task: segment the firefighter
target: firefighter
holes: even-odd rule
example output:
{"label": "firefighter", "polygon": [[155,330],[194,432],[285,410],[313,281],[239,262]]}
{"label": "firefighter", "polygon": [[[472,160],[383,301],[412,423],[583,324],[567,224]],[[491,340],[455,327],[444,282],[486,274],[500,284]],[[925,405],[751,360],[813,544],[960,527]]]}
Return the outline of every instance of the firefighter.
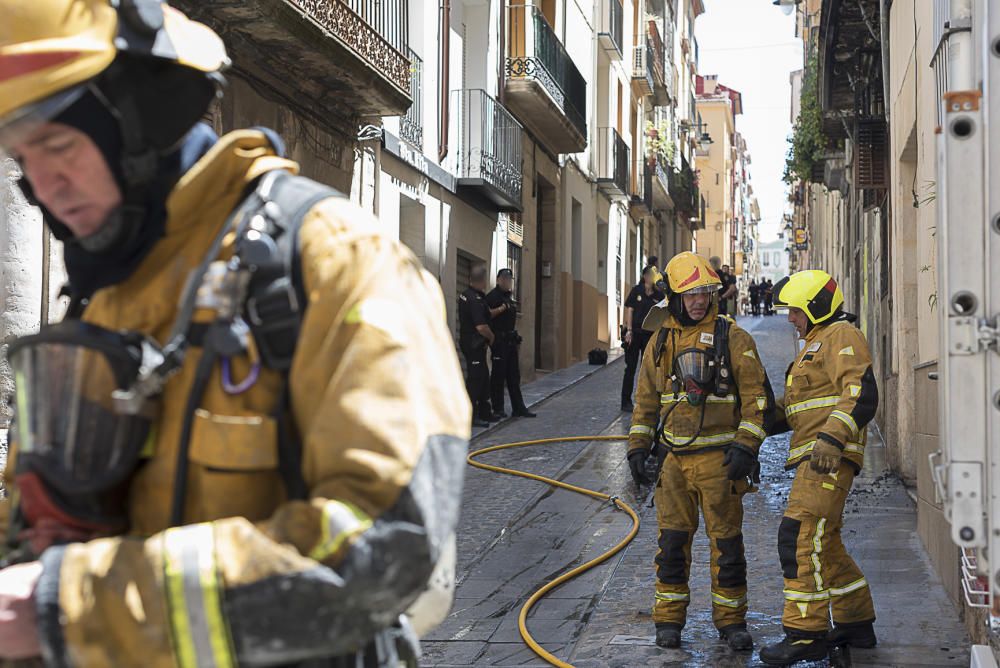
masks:
{"label": "firefighter", "polygon": [[300,176],[273,132],[243,129],[218,138],[200,121],[219,90],[227,54],[217,34],[156,0],[0,0],[0,148],[21,166],[21,187],[63,245],[71,307],[66,320],[10,343],[9,359],[18,385],[2,515],[16,541],[0,569],[0,661],[41,657],[50,666],[393,665],[415,662],[415,636],[445,614],[446,598],[429,607],[428,588],[452,554],[471,413],[437,283],[410,253],[381,233],[376,220],[341,196]]}
{"label": "firefighter", "polygon": [[668,648],[679,647],[690,598],[688,583],[692,542],[702,511],[711,549],[713,620],[722,637],[735,650],[750,650],[754,643],[747,629],[747,578],[742,531],[743,495],[752,489],[758,470],[757,454],[768,429],[773,396],[753,339],[730,319],[719,315],[717,301],[721,280],[705,258],[686,251],[674,257],[666,267],[668,293],[666,301],[652,310],[643,326],[653,334],[642,362],[628,446],[628,463],[636,484],[646,483],[645,462],[659,435],[666,449],[654,494],[659,529],[654,616],[657,645]]}
{"label": "firefighter", "polygon": [[[783,623],[786,637],[779,643],[762,648],[760,658],[769,665],[786,665],[798,661],[823,659],[830,646],[849,644],[867,649],[876,645],[874,605],[867,581],[846,550],[841,537],[845,501],[853,481],[863,465],[867,424],[873,419],[879,400],[869,349],[863,334],[852,324],[854,317],[843,310],[844,297],[838,285],[828,273],[810,269],[785,278],[774,286],[775,304],[789,309],[788,318],[805,344],[786,374],[783,405],[787,423],[793,433],[786,469],[797,470],[778,535],[778,550],[784,577],[784,604]],[[833,630],[827,633],[832,614]]]}

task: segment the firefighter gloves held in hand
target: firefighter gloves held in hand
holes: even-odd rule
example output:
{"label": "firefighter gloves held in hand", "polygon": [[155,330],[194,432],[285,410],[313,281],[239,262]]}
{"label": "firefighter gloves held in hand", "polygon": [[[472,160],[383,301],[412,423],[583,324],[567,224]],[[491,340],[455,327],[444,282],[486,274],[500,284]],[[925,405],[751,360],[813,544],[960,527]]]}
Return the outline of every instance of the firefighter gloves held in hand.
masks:
{"label": "firefighter gloves held in hand", "polygon": [[825,439],[821,435],[817,440],[811,455],[810,464],[811,468],[818,473],[825,474],[836,472],[839,466],[842,455],[842,449],[837,445]]}
{"label": "firefighter gloves held in hand", "polygon": [[645,464],[647,457],[647,452],[644,450],[638,450],[628,453],[628,464],[633,479],[637,486],[648,484],[653,482],[646,473]]}
{"label": "firefighter gloves held in hand", "polygon": [[756,457],[746,448],[736,445],[731,445],[726,448],[723,466],[727,466],[727,479],[731,481],[738,481],[747,479],[753,473],[756,463]]}

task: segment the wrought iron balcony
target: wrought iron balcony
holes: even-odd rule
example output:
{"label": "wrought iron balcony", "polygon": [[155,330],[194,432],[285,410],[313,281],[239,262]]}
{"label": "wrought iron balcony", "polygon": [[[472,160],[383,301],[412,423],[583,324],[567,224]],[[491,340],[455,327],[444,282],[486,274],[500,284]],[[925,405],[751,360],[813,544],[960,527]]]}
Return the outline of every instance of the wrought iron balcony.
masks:
{"label": "wrought iron balcony", "polygon": [[611,197],[624,197],[628,195],[629,177],[629,148],[614,127],[598,128],[598,136],[595,154],[596,162],[597,184],[600,190]]}
{"label": "wrought iron balcony", "polygon": [[657,23],[651,19],[647,25],[647,43],[649,44],[652,58],[653,92],[656,98],[656,104],[664,105],[669,103],[669,97],[666,84],[665,67],[665,47]]}
{"label": "wrought iron balcony", "polygon": [[623,57],[623,11],[621,0],[600,0],[600,11],[598,36],[600,43],[611,59],[620,61]]}
{"label": "wrought iron balcony", "polygon": [[408,49],[409,57],[411,63],[410,72],[410,95],[413,102],[406,114],[400,118],[400,136],[419,150],[423,150],[422,89],[422,61],[413,50]]}
{"label": "wrought iron balcony", "polygon": [[195,0],[173,0],[176,5],[197,20],[205,22],[224,37],[236,72],[266,96],[285,104],[297,106],[325,129],[354,136],[358,119],[367,116],[401,116],[410,106],[411,75],[408,54],[408,0],[245,0],[241,2],[199,2]]}
{"label": "wrought iron balcony", "polygon": [[527,5],[517,5],[508,7],[505,100],[507,105],[552,153],[574,153],[582,151],[586,146],[586,82],[538,7]]}
{"label": "wrought iron balcony", "polygon": [[669,190],[676,212],[683,217],[687,219],[698,217],[700,212],[699,207],[700,194],[698,188],[695,174],[686,159],[682,156],[680,169],[668,171]]}
{"label": "wrought iron balcony", "polygon": [[501,104],[482,89],[454,91],[451,96],[456,119],[459,124],[457,155],[458,162],[457,173],[459,191],[476,199],[484,199],[499,211],[522,211],[522,126]]}

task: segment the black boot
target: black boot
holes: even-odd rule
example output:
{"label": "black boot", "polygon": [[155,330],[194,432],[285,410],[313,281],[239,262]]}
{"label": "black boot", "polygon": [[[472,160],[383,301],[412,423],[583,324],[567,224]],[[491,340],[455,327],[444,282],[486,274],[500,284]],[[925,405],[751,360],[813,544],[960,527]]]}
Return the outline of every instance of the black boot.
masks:
{"label": "black boot", "polygon": [[724,639],[733,651],[743,651],[752,650],[753,646],[753,641],[752,637],[748,631],[745,624],[734,624],[719,629],[720,638]]}
{"label": "black boot", "polygon": [[868,649],[876,647],[877,640],[872,621],[859,623],[835,624],[833,630],[828,634],[827,641],[830,646],[850,645],[857,648]]}
{"label": "black boot", "polygon": [[824,659],[828,656],[828,645],[825,637],[819,637],[815,634],[809,634],[799,633],[786,629],[786,636],[781,642],[763,647],[759,653],[760,660],[767,665],[785,666],[801,661],[816,661]]}
{"label": "black boot", "polygon": [[674,623],[656,623],[656,643],[659,647],[666,648],[678,648],[681,643],[681,632],[682,626]]}

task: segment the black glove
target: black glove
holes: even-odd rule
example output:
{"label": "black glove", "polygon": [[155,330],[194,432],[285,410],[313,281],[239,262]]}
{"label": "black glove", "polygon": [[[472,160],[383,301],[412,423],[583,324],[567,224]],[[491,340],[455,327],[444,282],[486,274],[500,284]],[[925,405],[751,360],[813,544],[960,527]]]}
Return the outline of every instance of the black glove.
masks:
{"label": "black glove", "polygon": [[734,444],[726,447],[723,465],[728,467],[727,474],[727,479],[731,481],[736,481],[743,480],[752,475],[757,463],[757,458],[750,450],[743,446]]}
{"label": "black glove", "polygon": [[644,484],[649,484],[653,482],[646,474],[645,464],[648,454],[647,450],[634,450],[628,454],[628,463],[631,474],[636,485],[640,486]]}

